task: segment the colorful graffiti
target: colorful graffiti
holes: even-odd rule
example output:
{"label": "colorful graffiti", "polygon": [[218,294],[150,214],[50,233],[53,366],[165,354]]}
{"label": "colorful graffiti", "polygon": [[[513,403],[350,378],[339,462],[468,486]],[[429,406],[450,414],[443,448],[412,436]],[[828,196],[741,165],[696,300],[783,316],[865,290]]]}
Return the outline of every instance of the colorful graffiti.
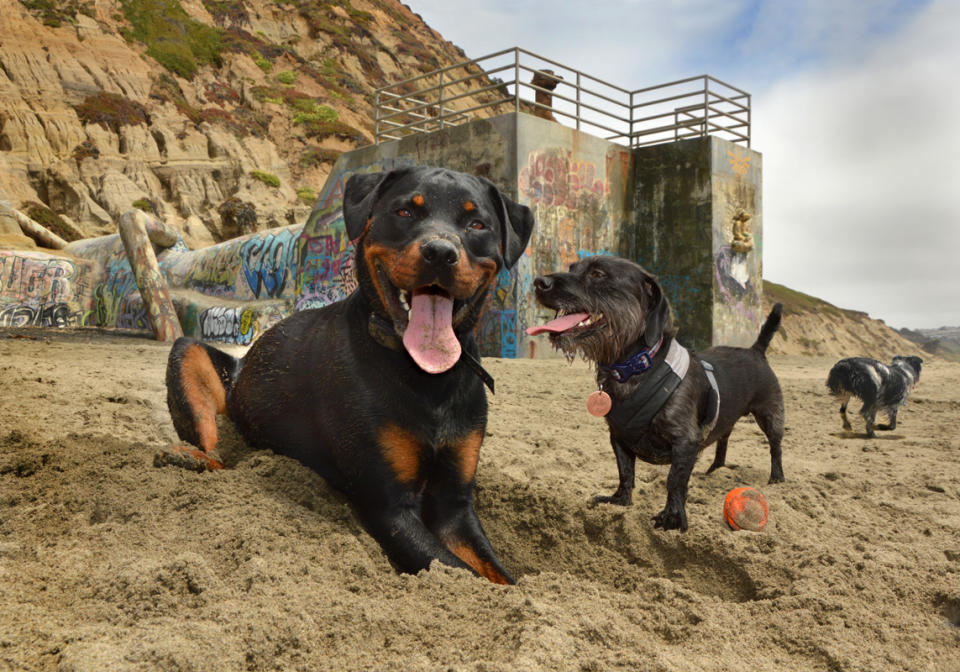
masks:
{"label": "colorful graffiti", "polygon": [[569,209],[578,210],[584,207],[584,201],[595,201],[605,199],[610,191],[609,181],[602,176],[593,162],[574,159],[570,150],[534,151],[529,154],[527,165],[521,169],[518,179],[519,190],[530,202],[548,206],[564,206]]}
{"label": "colorful graffiti", "polygon": [[611,152],[606,156],[603,170],[591,161],[575,159],[571,150],[557,149],[530,152],[526,166],[520,171],[518,182],[520,195],[533,210],[537,224],[534,234],[533,246],[536,250],[536,273],[540,274],[566,268],[583,256],[584,250],[594,253],[613,250],[614,244],[614,228],[610,213],[610,185],[605,166],[616,164],[617,152]]}
{"label": "colorful graffiti", "polygon": [[94,303],[95,325],[104,327],[113,326],[131,329],[149,329],[149,323],[136,284],[136,278],[121,246],[104,265],[102,281],[94,287]]}
{"label": "colorful graffiti", "polygon": [[89,298],[91,290],[93,265],[79,261],[37,252],[0,251],[0,326],[42,326],[51,327],[82,326],[90,322]]}
{"label": "colorful graffiti", "polygon": [[345,170],[330,178],[318,199],[297,244],[295,299],[295,309],[300,310],[324,306],[344,298],[354,291],[357,285],[353,264],[354,248],[345,231],[342,213],[343,192],[349,177],[356,173],[373,173],[413,165],[413,157],[401,157],[394,159],[384,157],[380,162],[354,170]]}
{"label": "colorful graffiti", "polygon": [[294,230],[288,229],[253,236],[241,244],[239,252],[244,277],[255,298],[269,297],[274,298],[282,296],[287,288],[287,280],[296,276],[294,253],[296,248],[294,244],[301,233],[299,229]]}
{"label": "colorful graffiti", "polygon": [[296,275],[296,244],[302,227],[292,226],[250,234],[204,249],[184,253],[164,252],[159,258],[161,268],[167,276],[171,287],[180,287],[197,291],[209,296],[243,299],[292,298],[294,288],[292,280]]}

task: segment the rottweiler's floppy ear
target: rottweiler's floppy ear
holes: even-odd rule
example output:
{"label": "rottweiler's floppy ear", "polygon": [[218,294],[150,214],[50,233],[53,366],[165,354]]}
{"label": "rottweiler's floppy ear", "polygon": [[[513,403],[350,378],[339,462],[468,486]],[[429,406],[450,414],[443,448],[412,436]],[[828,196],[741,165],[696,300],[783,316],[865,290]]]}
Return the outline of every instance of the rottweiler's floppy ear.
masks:
{"label": "rottweiler's floppy ear", "polygon": [[528,207],[518,203],[503,195],[495,185],[484,177],[479,178],[486,185],[492,201],[497,208],[497,214],[501,224],[501,244],[505,268],[511,268],[523,254],[531,235],[534,223],[533,214]]}
{"label": "rottweiler's floppy ear", "polygon": [[659,285],[653,277],[645,276],[642,284],[648,308],[646,310],[646,324],[644,334],[644,340],[647,347],[652,347],[659,341],[665,330],[671,327],[672,323],[669,303]]}
{"label": "rottweiler's floppy ear", "polygon": [[346,230],[350,239],[355,240],[363,234],[376,202],[390,184],[409,171],[409,169],[399,169],[384,173],[356,173],[349,178],[344,189],[343,204],[343,215]]}

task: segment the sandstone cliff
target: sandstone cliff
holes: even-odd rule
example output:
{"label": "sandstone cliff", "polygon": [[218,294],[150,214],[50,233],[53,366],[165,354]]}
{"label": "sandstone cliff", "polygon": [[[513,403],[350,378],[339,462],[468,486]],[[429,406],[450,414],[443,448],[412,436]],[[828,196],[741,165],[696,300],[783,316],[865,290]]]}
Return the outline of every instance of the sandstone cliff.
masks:
{"label": "sandstone cliff", "polygon": [[837,357],[867,356],[888,362],[894,355],[918,355],[925,358],[930,357],[919,346],[903,337],[881,320],[871,318],[866,313],[838,308],[822,300],[765,280],[764,285],[764,303],[767,311],[775,302],[781,302],[784,306],[782,327],[769,346],[769,352],[777,354],[800,355],[825,355]]}
{"label": "sandstone cliff", "polygon": [[374,89],[465,59],[463,52],[433,31],[412,10],[394,0],[0,0],[0,198],[37,218],[61,216],[56,225],[73,237],[115,233],[115,218],[133,205],[151,210],[182,231],[190,246],[202,246],[246,231],[303,222],[338,153],[372,141]]}

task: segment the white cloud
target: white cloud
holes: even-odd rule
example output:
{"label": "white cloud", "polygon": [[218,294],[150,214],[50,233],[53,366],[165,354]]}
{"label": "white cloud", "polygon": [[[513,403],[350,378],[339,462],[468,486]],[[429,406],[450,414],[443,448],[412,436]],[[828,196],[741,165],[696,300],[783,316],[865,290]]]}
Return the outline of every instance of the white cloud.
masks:
{"label": "white cloud", "polygon": [[927,8],[900,32],[875,42],[873,50],[856,63],[818,69],[778,81],[770,90],[755,96],[755,147],[764,153],[765,275],[771,279],[845,307],[864,310],[894,326],[931,327],[960,323],[960,267],[955,260],[960,249],[960,202],[953,194],[960,178],[960,137],[953,112],[960,104],[960,95],[951,84],[960,70],[960,54],[950,27],[959,25],[960,6],[940,2]]}

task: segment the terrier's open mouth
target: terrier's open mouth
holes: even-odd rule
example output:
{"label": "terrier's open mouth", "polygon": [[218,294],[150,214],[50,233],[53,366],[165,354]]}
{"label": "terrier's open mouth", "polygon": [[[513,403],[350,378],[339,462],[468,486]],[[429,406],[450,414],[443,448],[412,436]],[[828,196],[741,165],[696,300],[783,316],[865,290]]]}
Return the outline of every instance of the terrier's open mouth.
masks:
{"label": "terrier's open mouth", "polygon": [[530,327],[525,331],[529,335],[536,335],[544,333],[558,334],[563,333],[575,334],[581,331],[602,326],[605,322],[605,318],[602,312],[594,313],[578,311],[569,311],[558,308],[556,318],[545,324]]}

